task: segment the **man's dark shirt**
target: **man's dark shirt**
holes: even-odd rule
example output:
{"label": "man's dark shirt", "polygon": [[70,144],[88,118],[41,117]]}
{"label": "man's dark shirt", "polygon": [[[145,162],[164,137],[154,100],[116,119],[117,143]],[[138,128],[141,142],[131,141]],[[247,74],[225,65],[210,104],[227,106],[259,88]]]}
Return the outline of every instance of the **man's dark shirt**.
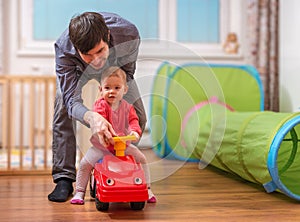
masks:
{"label": "man's dark shirt", "polygon": [[137,28],[130,22],[115,14],[102,12],[100,13],[104,18],[107,26],[110,31],[109,54],[108,60],[103,68],[97,71],[92,68],[86,63],[83,61],[78,52],[74,47],[69,38],[69,32],[67,28],[55,43],[56,63],[56,72],[58,83],[58,87],[62,94],[63,101],[65,105],[69,116],[74,118],[84,123],[83,116],[88,109],[83,105],[81,94],[82,87],[92,78],[99,80],[101,75],[102,70],[109,66],[114,65],[121,67],[126,72],[128,80],[133,78],[136,67],[136,63],[140,41],[140,37]]}

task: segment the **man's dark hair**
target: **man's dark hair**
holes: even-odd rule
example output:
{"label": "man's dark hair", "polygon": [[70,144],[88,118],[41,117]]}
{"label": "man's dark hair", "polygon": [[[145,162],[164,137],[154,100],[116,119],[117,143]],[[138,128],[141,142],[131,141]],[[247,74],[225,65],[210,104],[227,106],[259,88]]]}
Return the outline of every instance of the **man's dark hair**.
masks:
{"label": "man's dark hair", "polygon": [[70,39],[76,49],[78,49],[81,53],[85,54],[96,46],[102,40],[108,44],[109,38],[109,31],[104,19],[101,14],[94,12],[85,12],[73,18],[72,18],[69,24],[69,33]]}

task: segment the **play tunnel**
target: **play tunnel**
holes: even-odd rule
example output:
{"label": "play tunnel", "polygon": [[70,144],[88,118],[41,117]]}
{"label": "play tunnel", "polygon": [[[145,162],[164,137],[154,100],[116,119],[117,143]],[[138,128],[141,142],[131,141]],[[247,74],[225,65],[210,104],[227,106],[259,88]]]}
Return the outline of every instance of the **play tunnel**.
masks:
{"label": "play tunnel", "polygon": [[254,183],[261,184],[267,192],[279,191],[296,200],[300,200],[300,155],[298,147],[300,132],[300,113],[283,113],[264,111],[263,105],[264,101],[262,85],[257,71],[252,66],[200,64],[190,64],[179,66],[164,63],[159,69],[153,85],[150,114],[150,126],[153,149],[159,157],[178,160],[199,162],[200,169],[208,164],[241,177]]}
{"label": "play tunnel", "polygon": [[[298,148],[300,132],[300,113],[280,113],[264,111],[260,112],[233,112],[227,110],[225,125],[218,123],[218,118],[212,115],[212,109],[228,109],[216,103],[207,103],[206,105],[193,111],[185,120],[185,125],[182,130],[181,141],[186,149],[190,150],[196,158],[200,159],[200,166],[210,164],[218,168],[239,176],[247,180],[258,184],[262,184],[267,192],[279,191],[295,199],[300,200],[300,151]],[[218,137],[222,136],[222,141],[220,144]]]}

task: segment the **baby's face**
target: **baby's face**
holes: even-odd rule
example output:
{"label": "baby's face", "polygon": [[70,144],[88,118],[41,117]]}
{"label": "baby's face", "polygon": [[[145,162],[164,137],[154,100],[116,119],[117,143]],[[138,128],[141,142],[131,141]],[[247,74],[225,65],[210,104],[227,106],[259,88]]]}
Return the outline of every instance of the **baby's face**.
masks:
{"label": "baby's face", "polygon": [[127,87],[124,83],[124,82],[120,77],[116,76],[109,76],[102,81],[101,86],[101,90],[102,96],[111,106],[116,105],[120,104],[119,103],[122,99],[124,95],[127,91]]}

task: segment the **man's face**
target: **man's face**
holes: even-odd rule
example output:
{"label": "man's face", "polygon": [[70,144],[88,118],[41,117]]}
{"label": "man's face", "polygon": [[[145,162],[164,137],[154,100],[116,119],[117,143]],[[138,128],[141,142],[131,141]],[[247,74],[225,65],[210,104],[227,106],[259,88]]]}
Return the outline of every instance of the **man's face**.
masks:
{"label": "man's face", "polygon": [[79,53],[82,59],[87,63],[93,67],[94,69],[98,70],[102,68],[106,62],[109,54],[109,48],[107,43],[102,40],[101,41],[101,42],[97,44],[94,48],[89,51],[87,52],[89,53],[84,54],[79,51]]}

